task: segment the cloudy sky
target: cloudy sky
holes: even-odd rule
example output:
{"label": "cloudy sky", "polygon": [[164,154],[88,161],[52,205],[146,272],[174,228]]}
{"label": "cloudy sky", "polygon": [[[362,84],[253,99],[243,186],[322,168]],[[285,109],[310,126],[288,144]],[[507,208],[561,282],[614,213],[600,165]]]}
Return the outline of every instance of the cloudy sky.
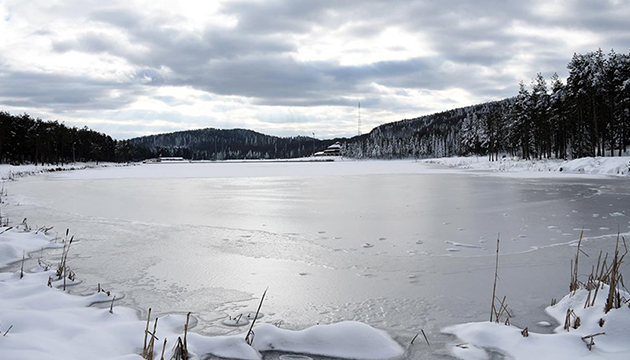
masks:
{"label": "cloudy sky", "polygon": [[93,128],[121,139],[148,134],[207,127],[228,128],[241,127],[279,136],[312,135],[323,138],[357,134],[357,102],[361,102],[362,133],[379,124],[516,95],[519,80],[530,81],[538,71],[549,77],[554,71],[566,77],[566,65],[574,52],[583,53],[600,49],[627,53],[630,48],[630,0],[481,0],[477,1],[457,0],[240,0],[170,1],[35,0],[0,0],[0,110],[63,121],[68,125]]}

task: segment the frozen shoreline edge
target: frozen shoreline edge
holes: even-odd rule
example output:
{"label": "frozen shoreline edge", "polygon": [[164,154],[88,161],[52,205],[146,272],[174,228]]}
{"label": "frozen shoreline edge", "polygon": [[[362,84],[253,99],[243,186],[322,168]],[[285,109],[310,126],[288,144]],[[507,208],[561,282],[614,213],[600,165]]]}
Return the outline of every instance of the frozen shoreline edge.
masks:
{"label": "frozen shoreline edge", "polygon": [[490,172],[500,174],[517,176],[528,174],[535,176],[547,173],[551,173],[555,175],[563,175],[567,174],[576,175],[585,175],[630,176],[630,156],[614,157],[587,157],[570,160],[553,159],[525,160],[515,157],[505,157],[495,161],[491,161],[486,157],[455,157],[418,160],[423,163],[439,165],[455,169]]}

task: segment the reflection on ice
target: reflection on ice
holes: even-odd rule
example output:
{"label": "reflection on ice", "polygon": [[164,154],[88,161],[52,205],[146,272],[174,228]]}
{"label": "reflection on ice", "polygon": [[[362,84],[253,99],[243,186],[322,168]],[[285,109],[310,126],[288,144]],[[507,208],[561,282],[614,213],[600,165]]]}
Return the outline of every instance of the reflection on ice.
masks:
{"label": "reflection on ice", "polygon": [[221,322],[256,307],[258,294],[269,286],[265,323],[282,322],[284,327],[293,329],[345,320],[361,321],[386,330],[398,337],[411,337],[421,328],[439,340],[439,329],[446,325],[486,319],[493,274],[494,246],[486,246],[501,237],[502,293],[508,295],[512,309],[519,309],[513,321],[525,326],[546,320],[539,306],[565,294],[568,275],[568,261],[576,250],[570,246],[584,230],[583,251],[594,254],[613,245],[618,226],[624,231],[630,198],[629,183],[623,179],[515,179],[451,173],[423,173],[421,164],[409,162],[378,163],[376,172],[371,162],[356,162],[348,172],[338,164],[283,164],[281,170],[250,169],[257,176],[229,176],[239,172],[246,175],[248,164],[230,164],[228,168],[210,164],[197,164],[187,176],[177,177],[166,165],[133,167],[126,177],[124,168],[85,171],[87,175],[68,174],[35,177],[8,184],[8,190],[17,201],[8,208],[14,218],[28,217],[35,225],[55,225],[56,229],[70,228],[79,240],[69,260],[87,285],[100,283],[105,287],[127,295],[122,303],[141,309],[152,307],[159,313],[192,311],[199,320],[196,331],[211,333],[230,333],[234,330]]}

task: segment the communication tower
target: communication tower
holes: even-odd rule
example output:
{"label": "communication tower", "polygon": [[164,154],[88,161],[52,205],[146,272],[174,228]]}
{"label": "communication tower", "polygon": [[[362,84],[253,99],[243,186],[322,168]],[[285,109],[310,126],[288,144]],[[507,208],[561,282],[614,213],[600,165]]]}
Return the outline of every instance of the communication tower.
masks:
{"label": "communication tower", "polygon": [[360,103],[359,101],[358,106],[358,133],[359,137],[361,134],[361,114],[360,109],[361,111]]}

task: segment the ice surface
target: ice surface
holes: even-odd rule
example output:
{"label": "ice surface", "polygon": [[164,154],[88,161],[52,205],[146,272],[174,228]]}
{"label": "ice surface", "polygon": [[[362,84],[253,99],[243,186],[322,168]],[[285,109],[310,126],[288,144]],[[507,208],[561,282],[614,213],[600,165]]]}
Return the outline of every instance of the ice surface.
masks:
{"label": "ice surface", "polygon": [[[564,172],[554,177],[498,177],[458,170],[445,170],[413,161],[381,162],[360,161],[304,164],[174,164],[95,169],[49,174],[6,183],[9,199],[2,209],[16,222],[27,216],[32,226],[55,225],[54,233],[70,228],[77,238],[69,260],[86,285],[75,288],[77,293],[89,293],[87,287],[98,283],[126,296],[118,303],[138,309],[152,307],[157,314],[193,312],[198,320],[195,330],[203,335],[231,335],[244,329],[225,326],[223,320],[240,313],[255,310],[262,289],[271,288],[263,309],[268,314],[261,323],[280,324],[283,329],[300,329],[343,321],[359,321],[386,331],[403,344],[424,328],[432,343],[431,352],[447,348],[453,340],[439,333],[444,326],[486,319],[492,283],[496,238],[501,238],[501,294],[507,295],[510,306],[518,310],[515,325],[537,327],[538,322],[550,320],[541,312],[541,305],[564,294],[568,280],[568,262],[575,254],[575,244],[582,229],[588,229],[581,248],[591,255],[612,249],[620,219],[625,228],[630,192],[625,178],[567,177]],[[588,268],[596,255],[583,262]],[[592,213],[614,216],[593,218]]]}
{"label": "ice surface", "polygon": [[[140,359],[145,322],[138,318],[138,312],[134,309],[112,305],[110,310],[87,306],[96,302],[110,301],[114,295],[108,295],[101,291],[87,296],[71,295],[60,289],[64,280],[53,281],[51,287],[47,286],[51,278],[56,278],[55,271],[37,267],[25,273],[0,273],[0,315],[2,338],[0,344],[0,358],[29,360],[66,359]],[[254,328],[255,334],[252,346],[246,344],[244,334],[209,337],[193,333],[187,334],[189,352],[193,358],[203,358],[209,355],[238,359],[261,359],[261,352],[272,350],[345,358],[384,359],[399,357],[405,350],[385,332],[357,322],[340,322],[335,324],[314,326],[301,331],[291,331],[268,324],[263,324]],[[167,359],[173,356],[173,347],[168,345],[168,339],[173,344],[178,337],[183,337],[182,327],[185,323],[186,316],[172,314],[160,317],[155,337],[167,340],[164,350]],[[13,254],[21,249],[42,246],[43,237],[33,233],[0,227],[0,244],[5,245],[3,249],[13,248]],[[155,353],[160,355],[164,344],[161,339],[155,346]],[[52,239],[48,238],[48,243],[54,246]],[[245,318],[250,318],[252,314],[245,314]],[[16,260],[15,256],[7,260]]]}

